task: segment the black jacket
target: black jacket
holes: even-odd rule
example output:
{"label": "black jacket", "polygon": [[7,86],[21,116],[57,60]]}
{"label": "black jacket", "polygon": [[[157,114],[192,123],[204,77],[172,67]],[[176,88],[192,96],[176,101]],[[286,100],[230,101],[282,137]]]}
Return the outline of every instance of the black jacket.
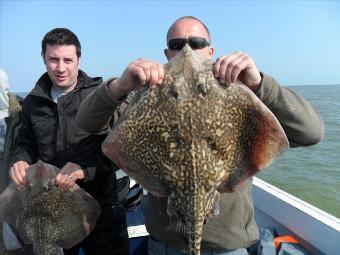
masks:
{"label": "black jacket", "polygon": [[15,145],[17,141],[17,136],[20,125],[21,111],[21,105],[23,100],[22,98],[11,93],[8,93],[9,99],[9,116],[5,118],[7,126],[5,138],[4,151],[0,157],[0,194],[6,188],[9,183],[9,173],[11,160],[11,156],[13,153],[14,148],[15,150]]}
{"label": "black jacket", "polygon": [[59,97],[56,104],[51,97],[51,92],[52,83],[47,73],[40,78],[33,89],[24,100],[22,114],[22,127],[19,132],[19,143],[12,158],[12,162],[23,160],[31,164],[35,163],[38,159],[61,168],[68,162],[72,162],[80,165],[85,171],[85,180],[77,180],[77,184],[82,187],[94,197],[95,197],[102,206],[110,206],[117,203],[116,181],[115,172],[118,168],[101,152],[101,145],[107,134],[108,130],[96,135],[92,135],[82,130],[76,126],[75,119],[79,106],[86,97],[102,83],[102,78],[94,78],[88,77],[84,72],[79,71],[77,84],[74,90],[63,96]]}

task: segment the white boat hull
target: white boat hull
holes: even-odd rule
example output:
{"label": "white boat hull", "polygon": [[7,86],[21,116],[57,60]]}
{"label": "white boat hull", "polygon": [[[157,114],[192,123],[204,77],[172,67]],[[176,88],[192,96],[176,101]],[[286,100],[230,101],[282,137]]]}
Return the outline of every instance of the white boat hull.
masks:
{"label": "white boat hull", "polygon": [[254,177],[253,182],[253,196],[255,208],[255,217],[259,226],[266,227],[273,227],[278,231],[280,235],[288,234],[292,235],[298,239],[303,247],[312,254],[321,254],[334,255],[339,254],[340,240],[340,220],[333,216],[291,195],[264,181]]}

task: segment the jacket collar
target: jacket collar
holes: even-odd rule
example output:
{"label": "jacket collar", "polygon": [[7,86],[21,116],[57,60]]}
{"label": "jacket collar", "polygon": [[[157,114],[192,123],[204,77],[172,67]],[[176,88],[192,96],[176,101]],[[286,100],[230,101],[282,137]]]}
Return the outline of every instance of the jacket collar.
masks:
{"label": "jacket collar", "polygon": [[[9,99],[9,115],[13,114],[13,113],[21,111],[21,105],[17,97],[18,96],[13,95],[12,93],[8,93]],[[22,100],[20,97],[20,101]]]}
{"label": "jacket collar", "polygon": [[[44,98],[51,99],[51,92],[52,82],[48,75],[47,71],[40,77],[35,86],[29,94],[30,95],[38,96]],[[100,77],[97,77],[93,78],[89,77],[86,73],[81,70],[79,70],[78,75],[78,80],[76,85],[73,91],[74,91],[88,87],[101,84],[104,80]]]}

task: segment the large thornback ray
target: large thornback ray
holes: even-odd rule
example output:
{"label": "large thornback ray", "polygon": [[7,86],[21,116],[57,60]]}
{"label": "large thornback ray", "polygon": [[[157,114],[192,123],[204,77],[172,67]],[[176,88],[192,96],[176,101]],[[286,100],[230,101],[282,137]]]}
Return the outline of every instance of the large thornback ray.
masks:
{"label": "large thornback ray", "polygon": [[137,91],[125,114],[117,121],[102,147],[105,154],[151,193],[158,196],[169,196],[168,213],[179,217],[186,224],[190,251],[193,254],[199,254],[203,222],[211,212],[217,213],[219,192],[232,191],[248,178],[269,165],[276,157],[288,147],[288,142],[283,130],[276,118],[264,104],[245,85],[233,84],[229,88],[219,84],[212,73],[212,62],[201,57],[187,45],[165,67],[165,76],[163,85],[154,89],[142,88]]}
{"label": "large thornback ray", "polygon": [[77,244],[87,236],[93,229],[101,211],[100,207],[96,200],[78,186],[62,192],[56,185],[54,181],[59,169],[51,165],[39,161],[35,164],[31,165],[27,171],[27,185],[23,188],[18,188],[12,182],[0,196],[0,221],[5,221],[10,224],[18,231],[19,235],[26,244],[33,243],[33,249],[35,254],[40,255],[58,255],[63,254],[62,248],[70,248]]}

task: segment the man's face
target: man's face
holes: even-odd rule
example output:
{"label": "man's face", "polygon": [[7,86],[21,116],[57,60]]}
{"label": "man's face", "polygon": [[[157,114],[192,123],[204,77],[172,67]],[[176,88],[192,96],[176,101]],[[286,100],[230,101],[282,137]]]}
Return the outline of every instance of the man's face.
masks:
{"label": "man's face", "polygon": [[[187,18],[180,20],[173,26],[173,27],[169,34],[168,39],[167,37],[168,43],[171,39],[178,38],[184,38],[186,39],[194,37],[199,37],[204,38],[209,41],[210,41],[209,35],[202,24],[196,20]],[[211,59],[213,55],[214,50],[212,47],[208,46],[201,49],[195,49],[196,52],[202,56],[208,59]],[[165,49],[164,52],[168,60],[169,60],[175,56],[179,51],[167,49]]]}
{"label": "man's face", "polygon": [[79,69],[79,60],[76,54],[76,47],[73,45],[51,45],[47,44],[46,51],[43,57],[44,62],[49,76],[55,86],[64,91],[71,91],[76,86],[78,73]]}

